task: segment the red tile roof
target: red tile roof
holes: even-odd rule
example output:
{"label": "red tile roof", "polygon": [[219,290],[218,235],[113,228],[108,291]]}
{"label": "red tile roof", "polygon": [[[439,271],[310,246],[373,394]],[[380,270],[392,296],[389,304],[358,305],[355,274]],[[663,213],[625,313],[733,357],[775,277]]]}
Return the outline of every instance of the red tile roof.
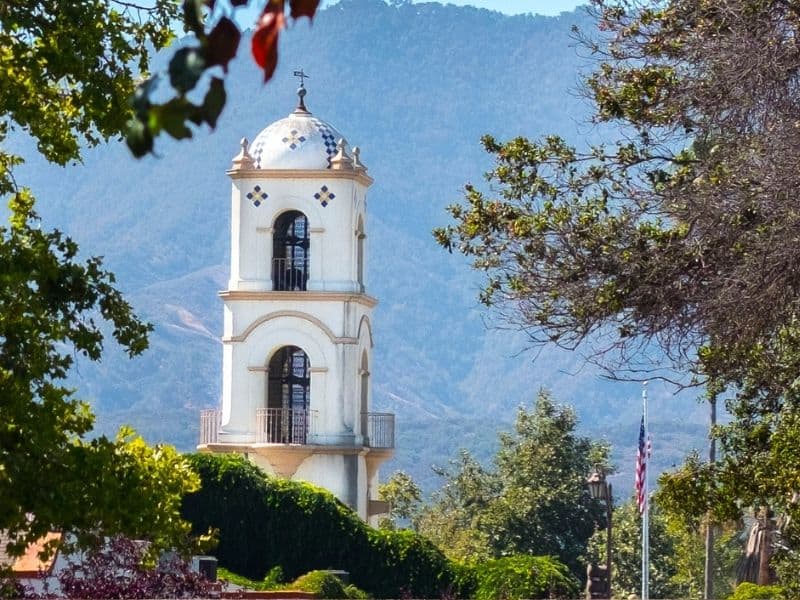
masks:
{"label": "red tile roof", "polygon": [[46,545],[54,540],[60,541],[62,534],[53,532],[47,534],[27,547],[25,553],[19,557],[12,557],[7,554],[6,547],[10,539],[5,532],[0,532],[0,566],[10,566],[13,576],[18,577],[33,577],[38,576],[41,572],[49,573],[53,566],[57,555],[57,551],[52,554],[48,560],[44,561],[40,559],[39,555]]}

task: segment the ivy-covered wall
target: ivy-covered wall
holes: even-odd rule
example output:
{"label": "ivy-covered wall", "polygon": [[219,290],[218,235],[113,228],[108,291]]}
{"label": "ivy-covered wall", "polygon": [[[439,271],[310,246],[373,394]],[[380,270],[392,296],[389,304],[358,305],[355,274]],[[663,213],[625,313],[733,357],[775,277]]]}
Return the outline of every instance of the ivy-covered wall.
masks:
{"label": "ivy-covered wall", "polygon": [[220,542],[215,552],[221,566],[252,579],[261,579],[273,566],[280,566],[286,578],[291,579],[315,569],[341,569],[349,572],[352,583],[379,598],[397,598],[409,594],[415,597],[439,597],[444,591],[457,591],[455,568],[431,542],[412,531],[384,531],[371,528],[327,491],[308,484],[269,477],[242,457],[231,455],[194,454],[188,457],[202,479],[202,489],[184,498],[182,514],[192,524],[194,533],[201,534],[212,528],[218,529]]}

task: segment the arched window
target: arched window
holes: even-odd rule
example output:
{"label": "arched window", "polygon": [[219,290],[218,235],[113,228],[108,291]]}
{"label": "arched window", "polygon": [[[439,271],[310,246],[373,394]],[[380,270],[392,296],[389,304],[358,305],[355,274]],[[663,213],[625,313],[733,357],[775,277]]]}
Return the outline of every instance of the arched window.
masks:
{"label": "arched window", "polygon": [[282,214],[276,219],[273,231],[273,263],[272,267],[273,289],[280,291],[305,291],[309,274],[309,245],[310,247],[308,220],[304,214],[298,211],[290,211]]}
{"label": "arched window", "polygon": [[267,441],[274,443],[306,443],[309,425],[310,377],[310,365],[306,353],[300,348],[293,346],[286,346],[279,349],[269,361],[267,399]]}

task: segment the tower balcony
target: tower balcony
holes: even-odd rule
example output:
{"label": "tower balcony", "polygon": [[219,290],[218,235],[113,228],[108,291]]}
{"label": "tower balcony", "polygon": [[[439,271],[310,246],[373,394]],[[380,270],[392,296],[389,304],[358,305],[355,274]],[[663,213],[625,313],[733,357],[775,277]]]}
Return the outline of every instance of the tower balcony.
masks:
{"label": "tower balcony", "polygon": [[[323,436],[319,430],[319,420],[318,411],[302,409],[258,408],[255,415],[256,429],[254,439],[254,444],[269,444],[310,446],[331,445],[318,442]],[[369,448],[391,450],[395,448],[395,415],[391,413],[370,412],[362,414],[362,423],[367,426],[363,446]],[[200,433],[199,446],[206,446],[224,443],[220,441],[221,410],[201,410],[200,421]]]}
{"label": "tower balcony", "polygon": [[391,413],[382,413],[375,412],[364,414],[367,422],[367,438],[364,445],[374,448],[380,448],[393,449],[395,446],[395,415]]}
{"label": "tower balcony", "polygon": [[258,408],[256,412],[256,442],[274,444],[297,444],[304,445],[317,434],[318,412],[302,409],[266,408]]}
{"label": "tower balcony", "polygon": [[307,288],[307,284],[309,276],[309,262],[308,258],[272,258],[272,271],[273,289],[277,291],[305,291]]}

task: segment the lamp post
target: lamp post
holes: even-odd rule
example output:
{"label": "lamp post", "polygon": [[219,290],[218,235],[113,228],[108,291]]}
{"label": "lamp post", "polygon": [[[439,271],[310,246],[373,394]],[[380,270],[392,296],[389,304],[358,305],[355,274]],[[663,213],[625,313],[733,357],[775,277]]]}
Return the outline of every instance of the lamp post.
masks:
{"label": "lamp post", "polygon": [[591,497],[603,501],[605,506],[607,519],[606,562],[607,598],[611,598],[612,567],[611,563],[612,549],[612,514],[613,508],[612,487],[611,483],[606,480],[605,473],[601,467],[595,466],[586,481]]}

